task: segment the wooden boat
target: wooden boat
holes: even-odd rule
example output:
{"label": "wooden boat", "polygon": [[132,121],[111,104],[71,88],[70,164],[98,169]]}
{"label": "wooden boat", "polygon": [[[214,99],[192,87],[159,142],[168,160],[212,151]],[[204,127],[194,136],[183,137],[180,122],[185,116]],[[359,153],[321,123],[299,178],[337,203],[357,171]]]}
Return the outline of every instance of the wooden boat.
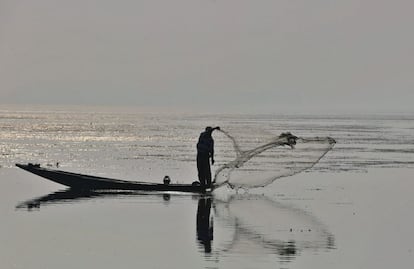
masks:
{"label": "wooden boat", "polygon": [[88,190],[123,190],[152,191],[165,192],[169,191],[180,192],[205,193],[206,189],[200,185],[194,184],[169,184],[145,182],[129,181],[107,178],[80,174],[44,168],[37,164],[16,164],[16,166],[27,171],[52,181],[75,189]]}

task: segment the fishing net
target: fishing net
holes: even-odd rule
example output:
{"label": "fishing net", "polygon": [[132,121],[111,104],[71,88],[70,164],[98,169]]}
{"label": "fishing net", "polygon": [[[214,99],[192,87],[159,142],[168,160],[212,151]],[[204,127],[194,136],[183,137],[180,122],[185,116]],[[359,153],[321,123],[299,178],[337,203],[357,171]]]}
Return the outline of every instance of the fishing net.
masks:
{"label": "fishing net", "polygon": [[[216,144],[220,148],[216,154],[220,159],[220,166],[215,172],[214,181],[216,186],[227,185],[233,188],[241,188],[246,189],[266,186],[279,178],[291,176],[311,168],[328,152],[334,147],[335,140],[329,137],[308,137],[310,138],[297,137],[289,133],[283,133],[277,137],[273,137],[267,140],[237,139],[227,131],[220,130],[221,136]],[[225,146],[220,147],[220,143]],[[248,147],[251,149],[244,149]]]}

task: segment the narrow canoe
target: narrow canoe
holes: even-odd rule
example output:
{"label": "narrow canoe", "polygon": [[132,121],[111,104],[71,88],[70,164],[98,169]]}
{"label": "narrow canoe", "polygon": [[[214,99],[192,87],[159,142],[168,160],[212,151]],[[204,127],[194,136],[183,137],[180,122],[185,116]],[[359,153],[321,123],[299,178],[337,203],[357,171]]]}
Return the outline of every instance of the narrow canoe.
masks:
{"label": "narrow canoe", "polygon": [[44,168],[39,165],[28,163],[30,164],[16,164],[16,166],[27,171],[52,181],[75,189],[92,190],[126,190],[149,191],[156,191],[163,192],[168,191],[181,192],[204,193],[206,192],[205,188],[199,185],[187,184],[173,184],[153,183],[147,182],[129,181],[107,178],[87,175],[74,173],[63,171]]}

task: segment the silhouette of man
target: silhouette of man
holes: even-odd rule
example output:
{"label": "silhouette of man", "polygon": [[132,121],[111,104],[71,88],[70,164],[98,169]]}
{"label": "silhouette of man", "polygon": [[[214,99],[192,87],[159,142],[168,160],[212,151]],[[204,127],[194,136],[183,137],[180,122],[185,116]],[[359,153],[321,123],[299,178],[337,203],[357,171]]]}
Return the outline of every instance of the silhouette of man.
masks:
{"label": "silhouette of man", "polygon": [[212,137],[212,132],[215,130],[220,130],[220,127],[213,128],[209,126],[206,127],[204,132],[201,133],[197,144],[197,161],[198,177],[201,185],[207,188],[211,187],[211,178],[210,159],[211,157],[211,164],[214,165],[214,141]]}

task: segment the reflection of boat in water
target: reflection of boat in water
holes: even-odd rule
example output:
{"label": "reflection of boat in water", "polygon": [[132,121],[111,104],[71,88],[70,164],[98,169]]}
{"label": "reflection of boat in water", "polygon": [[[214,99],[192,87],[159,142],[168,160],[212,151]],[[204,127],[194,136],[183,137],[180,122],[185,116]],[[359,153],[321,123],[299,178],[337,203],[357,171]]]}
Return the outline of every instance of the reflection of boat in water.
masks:
{"label": "reflection of boat in water", "polygon": [[[26,209],[30,211],[34,209],[39,210],[42,206],[64,204],[71,204],[96,198],[132,197],[143,196],[147,195],[152,197],[160,196],[164,201],[169,202],[172,194],[175,197],[185,196],[183,193],[183,195],[167,193],[160,193],[136,191],[124,191],[102,190],[82,190],[70,188],[66,190],[54,192],[47,195],[32,199],[19,203],[16,207],[16,209]],[[198,198],[197,217],[196,227],[197,235],[197,241],[205,253],[210,253],[212,250],[211,246],[213,239],[213,225],[212,220],[210,217],[210,213],[212,205],[212,197],[208,195],[197,195],[192,197]]]}
{"label": "reflection of boat in water", "polygon": [[[294,259],[303,252],[309,251],[313,252],[335,248],[334,237],[318,219],[305,211],[291,207],[269,199],[264,196],[235,196],[225,202],[217,200],[208,195],[196,195],[198,202],[196,217],[196,239],[201,251],[211,256],[224,259],[233,254],[252,254],[257,253],[258,255],[271,254],[276,255],[281,261],[289,261]],[[124,191],[81,191],[73,189],[56,192],[23,202],[16,206],[17,209],[39,209],[44,205],[69,204],[97,198],[111,198],[115,197],[128,198],[148,195],[152,197],[158,197],[170,203],[184,195],[157,194],[151,193]],[[214,244],[213,241],[213,223],[215,227]]]}
{"label": "reflection of boat in water", "polygon": [[[125,196],[150,195],[154,195],[154,193],[141,192],[135,191],[124,191],[102,190],[83,190],[68,188],[70,189],[54,192],[47,195],[32,199],[21,203],[16,206],[16,209],[26,209],[30,210],[35,208],[39,209],[42,205],[44,206],[50,204],[50,205],[54,204],[73,203],[95,198],[115,197]],[[162,196],[165,201],[168,201],[170,198],[170,194],[166,193],[159,193],[156,195]]]}

